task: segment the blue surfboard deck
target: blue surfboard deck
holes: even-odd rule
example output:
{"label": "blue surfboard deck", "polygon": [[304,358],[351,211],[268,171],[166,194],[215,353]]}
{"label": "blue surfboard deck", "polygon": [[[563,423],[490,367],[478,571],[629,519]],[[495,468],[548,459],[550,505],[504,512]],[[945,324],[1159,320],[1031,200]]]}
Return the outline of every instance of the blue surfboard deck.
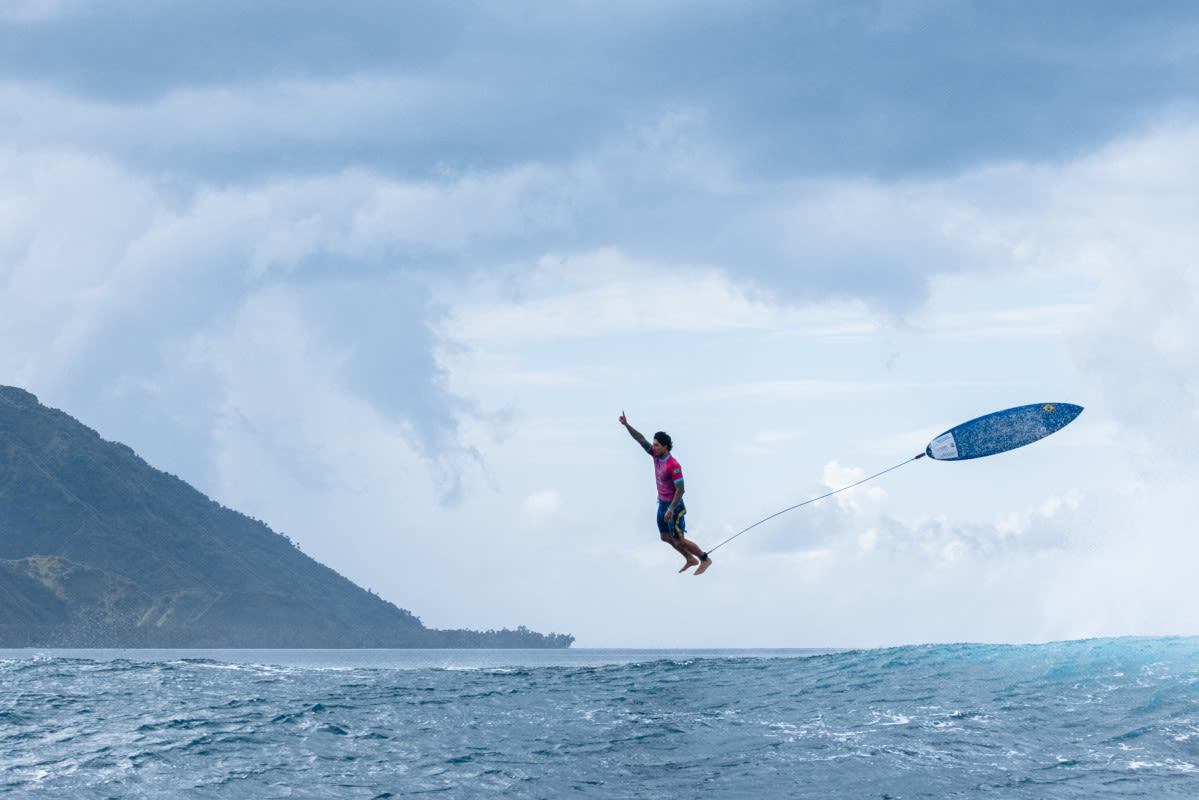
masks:
{"label": "blue surfboard deck", "polygon": [[926,448],[926,455],[937,460],[964,460],[988,456],[1027,445],[1057,431],[1075,419],[1084,410],[1081,406],[1065,403],[1038,403],[994,412],[963,423],[935,437]]}

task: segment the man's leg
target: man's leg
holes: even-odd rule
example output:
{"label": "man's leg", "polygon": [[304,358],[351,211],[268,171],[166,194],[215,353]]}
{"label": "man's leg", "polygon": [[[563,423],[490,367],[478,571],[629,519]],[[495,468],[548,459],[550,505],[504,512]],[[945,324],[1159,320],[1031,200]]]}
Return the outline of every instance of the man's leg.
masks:
{"label": "man's leg", "polygon": [[685,522],[686,510],[685,506],[680,505],[672,521],[671,528],[673,536],[671,543],[686,559],[686,563],[679,571],[680,573],[697,565],[700,567],[696,574],[703,573],[711,563],[704,551],[693,542],[686,538]]}
{"label": "man's leg", "polygon": [[688,565],[684,569],[697,564],[700,566],[695,573],[697,575],[701,574],[711,566],[712,562],[710,558],[699,546],[690,540],[681,537],[678,541],[683,546],[679,549],[688,557]]}
{"label": "man's leg", "polygon": [[687,546],[688,541],[680,537],[676,537],[669,533],[661,533],[661,539],[670,545],[686,559],[686,562],[679,572],[683,572],[691,568],[700,564],[700,560],[692,554]]}

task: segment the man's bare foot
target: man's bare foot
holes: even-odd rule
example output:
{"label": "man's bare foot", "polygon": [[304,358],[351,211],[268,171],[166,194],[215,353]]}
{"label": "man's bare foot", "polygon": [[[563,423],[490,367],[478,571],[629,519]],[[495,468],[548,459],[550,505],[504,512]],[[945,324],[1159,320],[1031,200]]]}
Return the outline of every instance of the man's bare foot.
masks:
{"label": "man's bare foot", "polygon": [[694,575],[699,575],[706,571],[712,564],[712,560],[706,556],[700,564],[698,569],[695,571]]}
{"label": "man's bare foot", "polygon": [[681,573],[701,563],[700,561],[688,555],[685,565],[678,571]]}

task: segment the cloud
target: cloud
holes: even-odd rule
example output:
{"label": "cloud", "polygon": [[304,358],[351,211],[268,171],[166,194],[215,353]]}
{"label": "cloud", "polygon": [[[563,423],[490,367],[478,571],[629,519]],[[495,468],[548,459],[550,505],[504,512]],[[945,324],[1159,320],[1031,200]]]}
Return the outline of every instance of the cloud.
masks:
{"label": "cloud", "polygon": [[547,489],[538,491],[526,497],[522,507],[526,523],[535,526],[543,524],[561,510],[562,504],[562,498],[559,492],[553,489]]}
{"label": "cloud", "polygon": [[942,3],[816,2],[799,6],[778,0],[761,0],[732,7],[669,3],[530,3],[516,13],[498,5],[449,1],[416,11],[408,5],[349,0],[334,9],[312,2],[146,4],[132,1],[95,4],[20,0],[8,18],[39,18],[55,24],[15,25],[0,31],[0,73],[123,102],[159,97],[181,90],[308,80],[335,84],[349,76],[384,73],[411,79],[436,74],[468,90],[475,113],[468,118],[434,116],[445,136],[430,132],[402,163],[455,161],[491,167],[545,157],[565,159],[631,121],[680,107],[711,116],[718,141],[743,143],[742,170],[754,176],[857,173],[885,177],[961,169],[964,165],[1028,155],[1039,160],[1060,160],[1141,123],[1163,105],[1190,96],[1189,15],[1176,7],[1136,9],[1067,2],[1058,18]]}
{"label": "cloud", "polygon": [[[546,255],[538,260],[536,268],[521,273],[517,285],[506,290],[511,299],[504,299],[502,294],[485,294],[486,302],[460,302],[445,327],[448,336],[467,343],[504,343],[532,339],[583,338],[640,331],[715,331],[760,326],[759,314],[764,310],[715,269],[638,261],[613,248],[564,256]],[[480,275],[473,287],[488,288],[486,275]]]}
{"label": "cloud", "polygon": [[1193,366],[1199,362],[1199,279],[1194,255],[1199,247],[1199,236],[1188,222],[1199,210],[1192,188],[1199,179],[1199,125],[1191,122],[1151,132],[1144,137],[1115,143],[1077,165],[1066,176],[1066,190],[1077,204],[1061,213],[1071,231],[1087,243],[1075,255],[1076,265],[1092,270],[1100,279],[1096,301],[1070,339],[1080,363],[1099,387],[1143,467],[1168,471],[1184,468],[1190,473],[1199,439],[1194,422],[1199,414],[1199,379]]}
{"label": "cloud", "polygon": [[878,486],[864,486],[848,488],[863,481],[867,476],[866,471],[860,468],[845,467],[834,461],[825,465],[822,479],[825,486],[837,493],[836,502],[843,509],[859,512],[865,508],[876,508],[888,497],[886,491]]}
{"label": "cloud", "polygon": [[[460,247],[471,235],[468,228],[441,228],[412,221],[412,208],[427,212],[439,191],[353,172],[309,180],[282,180],[235,187],[197,187],[187,196],[102,158],[49,151],[18,156],[11,151],[0,160],[8,224],[0,228],[0,250],[9,255],[1,327],[15,346],[7,350],[4,372],[50,396],[83,397],[72,407],[114,437],[135,441],[146,414],[164,396],[182,398],[199,384],[207,388],[192,395],[190,412],[176,417],[198,452],[212,447],[193,440],[201,428],[183,419],[218,418],[221,394],[243,394],[232,382],[243,381],[266,393],[262,369],[228,370],[237,360],[292,367],[296,379],[309,370],[347,388],[408,429],[414,444],[434,462],[470,454],[455,441],[458,418],[470,408],[449,393],[435,355],[436,311],[419,267],[405,268],[404,252]],[[193,360],[195,340],[213,346],[234,330],[222,357]],[[464,203],[487,182],[467,182],[449,190],[453,203]],[[175,464],[168,443],[158,438],[148,454],[163,465]],[[277,337],[268,326],[287,320],[295,336]],[[275,402],[257,408],[268,417],[286,398],[274,391]]]}
{"label": "cloud", "polygon": [[9,0],[0,10],[0,23],[14,23],[19,24],[44,23],[60,19],[69,16],[77,9],[83,5],[84,0]]}
{"label": "cloud", "polygon": [[803,430],[771,429],[760,431],[746,441],[740,442],[734,446],[734,451],[741,455],[750,456],[773,455],[786,451],[792,443],[802,440],[808,433]]}
{"label": "cloud", "polygon": [[885,393],[892,392],[897,388],[894,384],[842,382],[819,379],[779,380],[730,385],[713,391],[712,395],[716,398],[729,401],[743,401],[753,398],[769,398],[773,400],[780,400],[871,393]]}
{"label": "cloud", "polygon": [[[374,169],[399,172],[408,165],[396,156],[407,151],[424,152],[428,140],[440,130],[468,124],[475,91],[450,79],[367,73],[324,79],[289,78],[228,85],[182,86],[136,103],[108,98],[93,98],[12,81],[0,84],[0,108],[11,109],[13,122],[2,135],[4,140],[26,148],[86,149],[112,157],[131,167],[208,180],[245,181],[270,175],[324,173],[370,164]],[[416,174],[432,172],[428,164]]]}
{"label": "cloud", "polygon": [[1063,639],[1102,635],[1194,633],[1193,621],[1187,615],[1199,598],[1190,569],[1199,553],[1190,522],[1199,513],[1192,479],[1162,483],[1127,485],[1116,491],[1087,497],[1072,522],[1077,542],[1051,583],[1043,588],[1045,617],[1052,636]]}
{"label": "cloud", "polygon": [[989,338],[1041,337],[1048,338],[1072,334],[1091,307],[1088,303],[1049,303],[1041,306],[1013,307],[996,310],[973,309],[969,311],[941,313],[922,318],[913,324],[933,335],[958,341]]}
{"label": "cloud", "polygon": [[[138,175],[131,175],[109,161],[81,154],[20,153],[0,150],[0,203],[5,211],[0,228],[0,249],[4,254],[4,312],[0,317],[7,341],[23,345],[8,350],[7,368],[26,376],[38,371],[62,374],[88,366],[88,351],[111,319],[124,316],[127,304],[137,313],[140,294],[138,268],[121,263],[130,244],[153,224],[160,210],[154,187]],[[135,339],[110,343],[119,348],[141,345]],[[170,266],[158,264],[159,274]]]}
{"label": "cloud", "polygon": [[350,1],[335,10],[314,2],[277,3],[269,0],[249,6],[226,0],[165,5],[127,0],[116,0],[100,5],[72,0],[16,0],[26,22],[38,23],[0,28],[4,45],[0,68],[21,77],[33,76],[93,96],[135,100],[161,95],[172,87],[239,83],[249,76],[342,75],[357,72],[366,64],[385,64],[394,69],[424,64],[458,40],[465,23],[464,4],[448,0],[415,16],[407,6],[380,6],[367,0]]}
{"label": "cloud", "polygon": [[[1140,615],[1102,598],[1102,570],[1128,560],[1127,588],[1154,585],[1153,559],[1122,538],[1131,529],[1158,553],[1176,551],[1199,441],[1196,186],[1199,131],[1193,111],[1193,13],[1069,4],[1058,18],[953,4],[756,2],[746,5],[535,3],[521,10],[452,1],[422,10],[354,0],[332,9],[316,3],[86,4],[25,0],[0,11],[0,371],[171,471],[317,545],[344,569],[421,587],[433,614],[470,603],[464,593],[420,575],[419,559],[397,580],[378,555],[413,555],[496,580],[485,530],[504,519],[549,525],[566,501],[541,481],[563,436],[595,492],[587,546],[606,556],[623,551],[613,530],[641,529],[609,501],[626,490],[600,427],[635,392],[646,416],[668,415],[680,441],[715,441],[713,464],[687,459],[697,535],[710,542],[724,521],[838,487],[866,473],[820,460],[796,467],[796,441],[858,463],[881,451],[910,453],[975,405],[1016,394],[1078,393],[1089,413],[1042,456],[1052,487],[1024,471],[975,473],[1017,491],[960,495],[935,514],[869,485],[759,528],[728,550],[730,603],[766,573],[788,605],[837,610],[781,626],[834,634],[851,612],[860,631],[903,638],[986,630],[1061,632],[1080,602],[1024,584],[1052,585],[1081,568],[1099,611],[1071,631],[1105,630],[1102,614]],[[469,558],[416,528],[476,536]],[[543,565],[542,541],[503,543]],[[807,493],[794,488],[794,471],[824,468]],[[1138,505],[1154,503],[1153,531],[1138,529]],[[1183,573],[1166,565],[1163,575],[1184,600]],[[715,620],[740,637],[747,613]],[[601,597],[615,578],[598,573],[588,590]],[[1021,609],[1020,624],[1000,622],[995,607]],[[641,600],[663,590],[647,576]],[[362,536],[338,536],[346,519]]]}

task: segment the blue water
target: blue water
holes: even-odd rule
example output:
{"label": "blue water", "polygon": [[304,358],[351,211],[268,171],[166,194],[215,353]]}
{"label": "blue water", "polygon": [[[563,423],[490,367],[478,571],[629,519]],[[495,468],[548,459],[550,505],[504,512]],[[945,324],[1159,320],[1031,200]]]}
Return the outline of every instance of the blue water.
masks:
{"label": "blue water", "polygon": [[414,796],[556,798],[560,797],[1033,798],[1199,798],[1199,639],[1128,638],[1029,646],[951,645],[856,651],[0,651],[0,794],[52,798],[378,798]]}

